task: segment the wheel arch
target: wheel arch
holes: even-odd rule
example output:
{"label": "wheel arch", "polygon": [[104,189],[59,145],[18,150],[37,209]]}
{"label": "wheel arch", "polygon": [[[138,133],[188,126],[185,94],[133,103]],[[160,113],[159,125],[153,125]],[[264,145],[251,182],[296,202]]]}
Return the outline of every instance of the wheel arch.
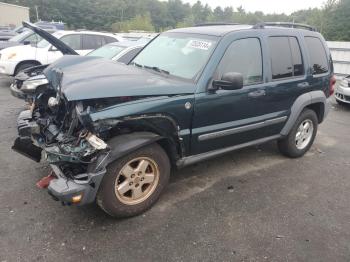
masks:
{"label": "wheel arch", "polygon": [[33,66],[38,66],[42,64],[38,61],[36,60],[25,60],[23,61],[22,61],[16,65],[14,72],[14,76],[15,75],[19,72],[17,72],[19,67],[24,64],[31,63],[36,65]]}
{"label": "wheel arch", "polygon": [[129,133],[118,135],[112,138],[106,142],[111,150],[105,155],[101,155],[97,160],[90,168],[90,170],[98,170],[104,167],[106,167],[113,162],[141,148],[151,144],[156,143],[163,148],[167,155],[173,167],[175,165],[178,158],[177,147],[174,141],[169,137],[165,137],[155,133],[146,131],[137,131]]}
{"label": "wheel arch", "polygon": [[[118,130],[114,134],[110,133],[110,139],[106,141],[111,149],[111,152],[108,161],[113,161],[135,150],[152,143],[157,143],[164,149],[172,165],[176,165],[176,161],[185,154],[185,148],[183,140],[180,136],[180,128],[178,122],[170,115],[157,113],[159,114],[151,114],[128,116],[121,118],[98,119],[94,121],[104,121],[104,124],[110,125],[112,130]],[[99,128],[94,128],[94,132],[98,133],[100,132]]]}
{"label": "wheel arch", "polygon": [[288,135],[294,124],[297,119],[303,110],[306,108],[313,110],[316,114],[318,118],[318,122],[321,124],[328,113],[329,109],[329,102],[326,97],[323,91],[312,91],[307,93],[303,94],[296,99],[291,108],[291,112],[289,117],[287,121],[280,134],[284,136]]}
{"label": "wheel arch", "polygon": [[323,122],[325,110],[325,104],[321,102],[316,102],[306,106],[306,108],[313,110],[316,114],[318,119],[318,122],[319,124]]}

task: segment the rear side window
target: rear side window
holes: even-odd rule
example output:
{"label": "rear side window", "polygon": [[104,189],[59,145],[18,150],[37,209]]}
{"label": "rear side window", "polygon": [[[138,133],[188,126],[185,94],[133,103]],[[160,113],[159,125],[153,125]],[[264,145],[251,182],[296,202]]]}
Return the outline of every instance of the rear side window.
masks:
{"label": "rear side window", "polygon": [[83,50],[93,50],[98,48],[104,45],[105,41],[103,37],[104,36],[94,35],[83,35]]}
{"label": "rear side window", "polygon": [[310,60],[312,68],[313,75],[323,74],[328,72],[328,62],[325,49],[320,39],[315,37],[305,37],[305,40],[308,50],[310,56]]}
{"label": "rear side window", "polygon": [[258,38],[247,38],[234,41],[227,49],[223,58],[220,63],[219,67],[220,77],[224,74],[230,72],[235,72],[243,74],[244,85],[250,85],[260,83],[262,82],[263,76],[262,57],[260,41]]}
{"label": "rear side window", "polygon": [[298,40],[294,37],[284,37],[269,37],[269,44],[271,55],[272,79],[280,79],[300,76],[304,74],[304,68],[303,61]]}
{"label": "rear side window", "polygon": [[293,66],[294,74],[292,75],[296,76],[300,76],[304,75],[304,68],[303,61],[301,53],[300,48],[298,41],[295,37],[289,37],[290,44],[292,57]]}

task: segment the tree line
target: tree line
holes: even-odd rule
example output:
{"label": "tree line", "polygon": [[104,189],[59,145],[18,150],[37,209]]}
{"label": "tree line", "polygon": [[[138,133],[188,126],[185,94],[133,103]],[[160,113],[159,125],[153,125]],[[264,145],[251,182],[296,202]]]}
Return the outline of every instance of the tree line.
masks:
{"label": "tree line", "polygon": [[242,6],[237,8],[227,7],[223,8],[219,6],[213,9],[199,1],[192,5],[184,3],[180,0],[170,0],[166,1],[150,0],[37,0],[2,0],[2,2],[26,6],[30,7],[30,16],[32,21],[36,21],[37,15],[41,20],[50,21],[63,21],[71,29],[82,29],[99,30],[119,32],[131,30],[158,31],[159,32],[173,28],[190,26],[202,23],[211,22],[227,22],[232,23],[255,24],[259,22],[273,22],[277,21],[282,22],[288,22],[303,23],[311,25],[315,27],[324,35],[327,40],[340,41],[350,41],[350,31],[348,27],[350,24],[350,0],[327,0],[325,4],[319,8],[300,10],[289,15],[283,14],[265,14],[262,12],[247,12]]}

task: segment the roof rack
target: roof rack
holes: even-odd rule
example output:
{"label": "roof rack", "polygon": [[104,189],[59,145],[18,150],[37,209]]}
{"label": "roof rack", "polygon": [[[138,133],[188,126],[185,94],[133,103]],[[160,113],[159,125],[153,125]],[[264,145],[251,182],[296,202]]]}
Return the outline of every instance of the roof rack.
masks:
{"label": "roof rack", "polygon": [[312,31],[317,31],[316,28],[309,25],[297,23],[287,22],[262,22],[255,24],[253,27],[253,29],[262,29],[266,27],[264,26],[273,26],[282,27],[295,28],[299,28],[306,29]]}
{"label": "roof rack", "polygon": [[213,26],[228,25],[241,25],[238,23],[222,22],[212,22],[210,23],[206,23],[196,24],[195,27],[209,26]]}

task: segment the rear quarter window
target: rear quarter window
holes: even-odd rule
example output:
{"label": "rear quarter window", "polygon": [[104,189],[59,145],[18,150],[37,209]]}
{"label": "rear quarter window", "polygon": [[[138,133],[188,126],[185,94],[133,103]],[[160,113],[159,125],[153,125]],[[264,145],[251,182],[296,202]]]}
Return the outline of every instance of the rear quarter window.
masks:
{"label": "rear quarter window", "polygon": [[324,74],[322,73],[327,73],[329,69],[327,56],[326,53],[324,46],[319,38],[315,37],[305,37],[305,40],[308,51],[310,58],[310,62],[312,69],[312,70],[313,75]]}

